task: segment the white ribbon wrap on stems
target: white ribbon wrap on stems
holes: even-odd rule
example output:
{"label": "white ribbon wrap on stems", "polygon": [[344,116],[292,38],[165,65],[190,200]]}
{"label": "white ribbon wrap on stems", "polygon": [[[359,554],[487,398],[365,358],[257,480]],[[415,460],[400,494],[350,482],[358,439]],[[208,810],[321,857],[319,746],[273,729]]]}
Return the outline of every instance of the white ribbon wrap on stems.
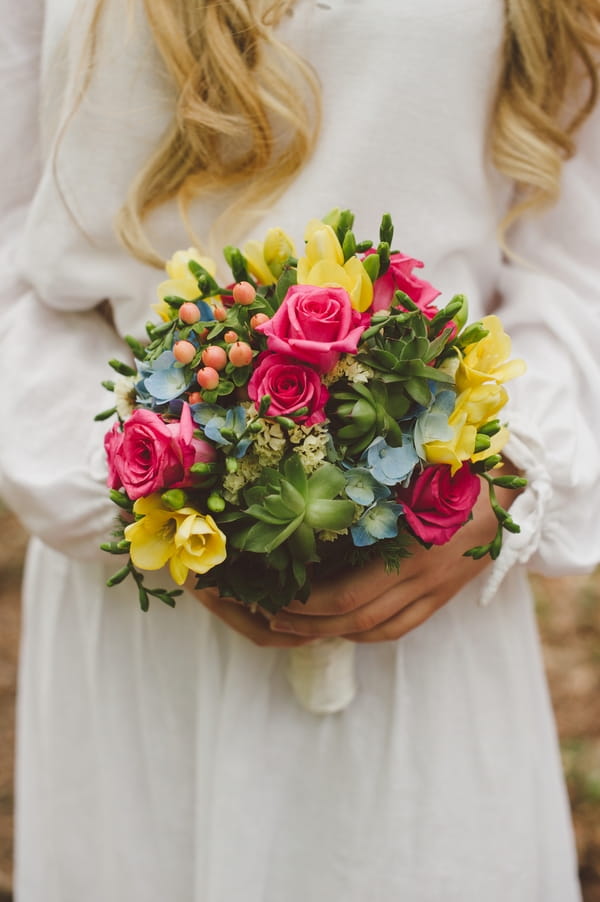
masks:
{"label": "white ribbon wrap on stems", "polygon": [[294,648],[289,652],[287,675],[296,697],[302,706],[310,712],[316,714],[325,714],[339,712],[346,708],[355,697],[357,689],[355,673],[355,643],[341,638],[326,638],[309,645]]}

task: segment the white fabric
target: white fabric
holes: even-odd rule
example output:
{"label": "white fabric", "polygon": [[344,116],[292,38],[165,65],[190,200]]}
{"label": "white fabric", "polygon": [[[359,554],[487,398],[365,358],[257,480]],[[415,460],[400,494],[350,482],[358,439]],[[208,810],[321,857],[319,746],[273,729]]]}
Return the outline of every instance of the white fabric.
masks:
{"label": "white fabric", "polygon": [[[566,168],[564,194],[555,210],[520,227],[513,246],[532,266],[504,262],[493,235],[511,190],[486,162],[486,135],[502,36],[501,0],[444,0],[299,1],[281,32],[317,68],[323,84],[324,126],[315,158],[252,234],[260,238],[268,225],[279,224],[300,240],[305,221],[339,204],[356,210],[358,238],[375,236],[381,212],[390,210],[396,223],[395,246],[427,261],[426,276],[445,292],[467,292],[475,319],[496,303],[518,353],[528,359],[528,375],[513,384],[511,457],[531,475],[532,485],[513,505],[523,533],[510,538],[498,564],[402,641],[357,648],[358,697],[344,713],[316,718],[297,706],[285,677],[287,652],[255,648],[185,595],[174,612],[157,603],[143,616],[127,583],[107,592],[102,588],[115,563],[96,550],[112,522],[100,449],[103,428],[91,419],[108,401],[98,383],[109,376],[105,360],[124,354],[122,342],[94,308],[109,297],[119,332],[141,334],[159,274],[127,256],[112,235],[112,220],[127,186],[168,121],[170,99],[141,19],[131,23],[118,0],[110,1],[103,29],[102,60],[85,98],[71,116],[77,52],[92,3],[86,2],[68,47],[63,39],[74,0],[1,0],[0,63],[4,132],[0,170],[3,204],[1,355],[4,390],[0,445],[1,491],[35,536],[27,561],[19,717],[16,885],[18,902],[232,902],[392,902],[575,902],[579,895],[568,811],[524,564],[549,573],[586,570],[600,557],[599,348],[600,308],[597,245],[600,224],[599,115],[584,128],[579,155]],[[152,215],[151,235],[165,255],[189,243],[171,204]],[[218,197],[194,208],[195,227],[204,235],[223,204]],[[40,116],[38,91],[40,55],[46,96]]]}

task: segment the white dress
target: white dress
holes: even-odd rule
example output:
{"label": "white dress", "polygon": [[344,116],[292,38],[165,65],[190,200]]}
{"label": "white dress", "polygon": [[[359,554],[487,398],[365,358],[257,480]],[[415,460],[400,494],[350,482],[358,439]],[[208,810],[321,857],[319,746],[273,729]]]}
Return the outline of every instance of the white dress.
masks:
{"label": "white dress", "polygon": [[[580,898],[569,816],[525,566],[550,574],[585,571],[600,557],[599,351],[600,319],[600,117],[584,126],[579,155],[566,166],[562,200],[551,212],[518,227],[512,247],[532,265],[504,261],[493,235],[511,188],[487,163],[485,143],[502,37],[502,0],[300,1],[282,29],[285,38],[316,66],[323,84],[324,124],[316,155],[286,194],[253,230],[254,238],[276,223],[301,240],[304,222],[336,205],[354,209],[358,238],[374,237],[382,211],[394,216],[397,247],[426,261],[425,276],[445,293],[467,292],[474,319],[495,304],[529,373],[511,385],[512,458],[532,480],[513,508],[523,532],[509,539],[498,562],[423,625],[398,642],[357,647],[359,695],[344,713],[318,717],[298,707],[285,678],[287,651],[256,648],[185,595],[173,611],[157,603],[142,615],[129,585],[103,590],[115,561],[97,550],[111,524],[97,411],[107,406],[105,360],[123,354],[123,343],[94,309],[104,297],[112,303],[119,332],[141,334],[160,274],[126,255],[113,236],[111,222],[128,185],[167,122],[171,103],[142,22],[131,28],[123,2],[110,2],[103,36],[104,60],[74,116],[72,81],[85,14],[68,46],[62,40],[75,0],[1,0],[2,165],[3,235],[1,350],[3,397],[0,444],[1,492],[33,534],[26,571],[19,714],[16,889],[18,902],[164,902],[573,902]],[[165,255],[189,242],[170,204],[152,217],[151,236]],[[222,202],[218,198],[193,210],[197,231],[205,235]],[[39,59],[46,96],[39,114]]]}

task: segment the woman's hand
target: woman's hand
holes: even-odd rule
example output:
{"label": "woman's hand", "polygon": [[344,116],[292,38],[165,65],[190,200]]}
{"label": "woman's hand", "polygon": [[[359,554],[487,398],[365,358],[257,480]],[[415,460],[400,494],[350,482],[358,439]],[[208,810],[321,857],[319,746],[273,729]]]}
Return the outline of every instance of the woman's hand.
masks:
{"label": "woman's hand", "polygon": [[186,589],[200,602],[221,620],[234,630],[243,635],[256,645],[262,647],[294,647],[308,644],[312,641],[310,637],[306,637],[275,633],[270,628],[266,614],[258,608],[254,614],[250,608],[234,599],[221,597],[215,589],[194,590],[195,577],[191,574],[186,583]]}
{"label": "woman's hand", "polygon": [[[489,564],[487,557],[477,561],[462,555],[469,548],[489,542],[496,532],[497,522],[488,502],[487,484],[483,482],[481,494],[473,510],[473,518],[447,544],[426,549],[415,544],[412,556],[402,561],[399,573],[386,573],[382,561],[375,561],[361,568],[353,569],[340,578],[317,585],[306,604],[294,602],[271,620],[270,630],[314,639],[331,636],[342,636],[357,642],[374,642],[398,639],[425,621]],[[501,506],[508,507],[517,493],[513,490],[497,488],[496,495]],[[517,475],[507,466],[502,471],[503,475]]]}

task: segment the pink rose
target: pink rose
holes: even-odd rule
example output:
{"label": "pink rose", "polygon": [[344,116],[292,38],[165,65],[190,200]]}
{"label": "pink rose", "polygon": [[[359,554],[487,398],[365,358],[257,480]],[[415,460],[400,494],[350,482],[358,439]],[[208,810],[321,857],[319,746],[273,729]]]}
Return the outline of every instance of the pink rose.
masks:
{"label": "pink rose", "polygon": [[[376,312],[389,309],[394,300],[394,294],[396,290],[400,290],[407,294],[429,319],[433,318],[439,310],[432,303],[441,293],[430,284],[412,273],[414,267],[424,267],[422,262],[399,253],[393,253],[390,257],[390,264],[386,273],[375,280],[373,287],[373,302],[370,312]],[[367,255],[376,251],[367,251]]]}
{"label": "pink rose", "polygon": [[341,353],[356,354],[360,337],[369,320],[352,308],[349,293],[341,287],[321,287],[303,284],[291,287],[273,318],[256,329],[267,336],[269,351],[287,354],[312,364],[321,372],[328,372],[334,367]]}
{"label": "pink rose", "polygon": [[329,397],[326,387],[322,384],[318,373],[312,368],[283,354],[265,352],[258,357],[258,364],[249,381],[247,387],[249,398],[258,404],[263,396],[267,395],[271,396],[271,404],[266,412],[268,416],[291,416],[297,409],[308,407],[308,413],[294,418],[298,422],[308,426],[325,421],[324,407]]}
{"label": "pink rose", "polygon": [[424,542],[439,545],[445,544],[467,521],[480,492],[480,478],[472,472],[468,464],[464,464],[452,478],[450,466],[444,464],[426,467],[416,478],[407,489],[400,489],[397,496],[404,509],[405,520],[413,533]]}
{"label": "pink rose", "polygon": [[108,458],[109,475],[108,480],[109,487],[118,489],[122,486],[130,499],[134,500],[167,488],[183,487],[193,483],[189,470],[195,462],[210,462],[216,458],[216,451],[210,444],[193,436],[194,428],[189,407],[184,403],[179,421],[166,423],[158,413],[144,409],[137,409],[125,423],[121,433],[115,425],[105,438],[105,447]]}
{"label": "pink rose", "polygon": [[120,427],[119,423],[114,423],[110,431],[106,433],[104,440],[104,444],[108,465],[108,474],[107,483],[110,489],[119,489],[122,484],[116,468],[116,462],[120,454],[123,440],[123,433]]}

